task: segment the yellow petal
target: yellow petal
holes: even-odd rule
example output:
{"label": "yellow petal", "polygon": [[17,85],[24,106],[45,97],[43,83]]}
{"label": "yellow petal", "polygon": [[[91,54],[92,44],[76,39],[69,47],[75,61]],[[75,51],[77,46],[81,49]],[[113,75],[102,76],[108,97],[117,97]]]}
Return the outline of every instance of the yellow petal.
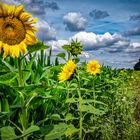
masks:
{"label": "yellow petal", "polygon": [[32,18],[32,14],[26,13],[28,12],[23,12],[22,14],[21,12],[20,19],[20,20],[25,21],[27,21],[31,16]]}
{"label": "yellow petal", "polygon": [[5,59],[8,54],[10,54],[10,46],[8,44],[4,44],[3,47],[3,51],[4,51],[3,55],[3,59]]}
{"label": "yellow petal", "polygon": [[15,13],[13,14],[17,17],[23,12],[24,6],[23,5],[19,5],[15,8]]}
{"label": "yellow petal", "polygon": [[34,37],[27,34],[26,33],[26,38],[24,39],[28,40],[28,41],[33,43],[37,41],[35,40],[37,40],[35,36]]}
{"label": "yellow petal", "polygon": [[31,36],[35,37],[35,34],[30,30],[26,30],[26,33]]}
{"label": "yellow petal", "polygon": [[30,21],[23,23],[26,25],[27,24],[28,25],[36,23],[37,19],[38,18],[35,18]]}
{"label": "yellow petal", "polygon": [[15,6],[9,6],[8,11],[8,15],[13,15],[15,11]]}
{"label": "yellow petal", "polygon": [[3,44],[0,40],[0,54],[1,52],[2,48],[2,44]]}
{"label": "yellow petal", "polygon": [[3,15],[5,16],[9,15],[8,14],[9,5],[5,4],[3,6]]}
{"label": "yellow petal", "polygon": [[3,15],[2,4],[0,2],[0,16],[2,16]]}
{"label": "yellow petal", "polygon": [[20,45],[20,52],[24,54],[27,50],[26,47],[27,47],[25,43],[23,41]]}
{"label": "yellow petal", "polygon": [[27,26],[26,24],[25,29],[28,30],[32,30],[30,31],[34,32],[38,31],[36,27],[31,26]]}

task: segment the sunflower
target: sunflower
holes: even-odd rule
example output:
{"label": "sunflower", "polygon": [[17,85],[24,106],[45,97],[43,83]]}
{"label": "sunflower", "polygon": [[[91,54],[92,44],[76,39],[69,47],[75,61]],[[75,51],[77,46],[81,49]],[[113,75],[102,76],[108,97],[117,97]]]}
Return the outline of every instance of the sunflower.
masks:
{"label": "sunflower", "polygon": [[101,66],[100,65],[98,62],[99,61],[94,60],[90,60],[87,64],[87,72],[94,75],[97,73],[100,73]]}
{"label": "sunflower", "polygon": [[71,78],[72,74],[73,74],[76,67],[75,63],[71,60],[70,60],[62,67],[62,71],[58,74],[58,78],[60,83],[65,81]]}
{"label": "sunflower", "polygon": [[32,17],[32,15],[24,11],[24,9],[23,5],[14,6],[10,6],[6,4],[0,4],[0,53],[3,52],[3,58],[4,58],[8,55],[10,55],[12,58],[19,57],[20,53],[23,53],[23,55],[26,51],[27,45],[31,45],[35,43],[36,43],[37,40],[35,35],[34,32],[38,30],[31,24],[36,23],[36,18],[32,18],[31,20],[28,19]]}

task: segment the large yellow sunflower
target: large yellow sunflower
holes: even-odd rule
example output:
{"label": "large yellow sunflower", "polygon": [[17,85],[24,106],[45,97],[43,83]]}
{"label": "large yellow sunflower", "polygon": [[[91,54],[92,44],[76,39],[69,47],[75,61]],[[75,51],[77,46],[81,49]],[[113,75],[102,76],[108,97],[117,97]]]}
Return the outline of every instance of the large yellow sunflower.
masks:
{"label": "large yellow sunflower", "polygon": [[99,61],[94,60],[90,60],[87,64],[87,72],[94,75],[98,73],[100,73],[101,66],[100,65],[98,62]]}
{"label": "large yellow sunflower", "polygon": [[73,74],[76,67],[75,63],[71,60],[70,60],[62,67],[62,71],[58,74],[58,78],[60,83],[70,79],[72,75]]}
{"label": "large yellow sunflower", "polygon": [[35,43],[37,41],[36,37],[34,33],[34,32],[38,30],[31,24],[36,23],[36,18],[30,20],[28,19],[32,17],[32,15],[24,11],[24,9],[23,5],[14,6],[10,6],[6,4],[0,4],[0,53],[3,52],[3,58],[4,58],[8,55],[9,55],[14,58],[15,57],[19,57],[20,53],[25,53],[27,45],[31,45]]}

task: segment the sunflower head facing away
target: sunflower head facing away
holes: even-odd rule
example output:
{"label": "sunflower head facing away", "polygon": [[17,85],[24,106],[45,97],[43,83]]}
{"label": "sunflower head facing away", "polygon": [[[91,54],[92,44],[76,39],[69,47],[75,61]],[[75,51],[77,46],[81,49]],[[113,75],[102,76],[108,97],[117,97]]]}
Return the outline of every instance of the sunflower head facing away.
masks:
{"label": "sunflower head facing away", "polygon": [[87,64],[87,72],[93,75],[98,74],[96,73],[100,73],[101,67],[99,63],[97,62],[99,61],[94,60],[90,60]]}
{"label": "sunflower head facing away", "polygon": [[60,83],[70,79],[72,75],[73,74],[76,67],[75,63],[71,60],[70,60],[62,67],[62,71],[59,73],[58,78]]}
{"label": "sunflower head facing away", "polygon": [[15,57],[19,57],[20,53],[25,53],[27,45],[31,45],[35,43],[36,43],[37,40],[35,35],[34,32],[38,30],[31,24],[36,23],[36,18],[30,20],[28,19],[32,17],[32,15],[24,11],[23,6],[23,5],[14,6],[10,6],[6,4],[0,4],[0,53],[3,52],[3,58],[4,58],[8,55],[9,55],[14,58]]}

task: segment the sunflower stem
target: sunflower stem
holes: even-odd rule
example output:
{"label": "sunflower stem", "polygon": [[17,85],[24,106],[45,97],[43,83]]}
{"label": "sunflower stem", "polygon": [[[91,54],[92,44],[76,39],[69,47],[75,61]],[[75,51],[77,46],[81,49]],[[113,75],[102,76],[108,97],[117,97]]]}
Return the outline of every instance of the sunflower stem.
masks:
{"label": "sunflower stem", "polygon": [[81,94],[80,87],[80,83],[79,72],[77,78],[78,82],[78,86],[77,90],[79,98],[79,109],[80,117],[79,121],[80,129],[79,136],[79,140],[82,140],[82,134],[83,136],[82,130],[83,124],[83,120],[82,107],[82,99],[83,101]]}
{"label": "sunflower stem", "polygon": [[18,60],[18,71],[19,77],[18,82],[19,86],[23,86],[24,84],[23,85],[22,74],[22,61],[19,57]]}
{"label": "sunflower stem", "polygon": [[[94,80],[96,79],[93,79],[93,96],[94,104],[94,108],[96,108],[96,100],[95,87],[95,81]],[[96,125],[96,115],[94,113],[94,125]]]}

